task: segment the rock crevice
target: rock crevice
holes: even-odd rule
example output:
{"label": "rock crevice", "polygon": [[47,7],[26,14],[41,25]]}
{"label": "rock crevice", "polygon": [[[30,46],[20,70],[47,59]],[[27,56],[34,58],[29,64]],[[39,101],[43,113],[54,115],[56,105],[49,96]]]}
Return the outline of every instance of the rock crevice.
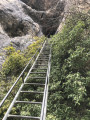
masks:
{"label": "rock crevice", "polygon": [[38,11],[34,9],[33,9],[29,6],[25,5],[27,4],[22,3],[22,6],[26,14],[28,14],[33,20],[39,24],[42,30],[43,34],[46,34],[44,35],[49,36],[55,33],[62,19],[64,14],[63,14],[65,6],[65,1],[63,0],[64,1],[59,0],[56,5],[53,9],[49,9],[45,11]]}
{"label": "rock crevice", "polygon": [[[0,52],[2,52],[3,47],[4,47],[10,44],[10,42],[14,42],[13,43],[16,48],[20,48],[22,51],[27,46],[33,42],[33,36],[41,36],[43,31],[43,34],[49,37],[54,34],[57,30],[57,28],[59,32],[61,28],[60,22],[61,24],[62,20],[65,21],[65,13],[67,13],[68,15],[69,10],[73,7],[80,10],[80,11],[84,10],[89,11],[90,7],[90,3],[89,0],[0,0],[0,49],[1,47]],[[15,46],[19,44],[17,43],[20,43],[20,46]]]}

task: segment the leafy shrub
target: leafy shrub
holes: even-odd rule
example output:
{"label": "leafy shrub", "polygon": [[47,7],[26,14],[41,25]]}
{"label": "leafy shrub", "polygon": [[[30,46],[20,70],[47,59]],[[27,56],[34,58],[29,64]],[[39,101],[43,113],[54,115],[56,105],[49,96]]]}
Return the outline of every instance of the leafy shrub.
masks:
{"label": "leafy shrub", "polygon": [[5,75],[8,75],[12,74],[16,75],[20,74],[21,70],[24,68],[26,59],[25,59],[24,55],[18,52],[13,52],[15,53],[11,53],[7,58],[3,65],[3,73],[4,71]]}
{"label": "leafy shrub", "polygon": [[34,37],[35,41],[30,45],[28,47],[25,51],[24,53],[26,58],[30,59],[30,57],[32,57],[38,49],[39,48],[41,48],[41,44],[45,41],[46,37],[44,36],[40,37]]}
{"label": "leafy shrub", "polygon": [[28,47],[22,54],[19,49],[17,52],[14,47],[12,45],[5,48],[7,57],[3,65],[3,69],[2,69],[6,76],[9,75],[16,75],[20,74],[21,70],[22,71],[26,64],[31,58],[35,53],[37,50],[41,45],[40,45],[46,38],[43,36],[39,38],[37,37],[33,38],[35,39],[35,42],[34,42],[29,46]]}
{"label": "leafy shrub", "polygon": [[51,113],[50,115],[48,115],[46,120],[57,120],[55,115],[54,117]]}
{"label": "leafy shrub", "polygon": [[[16,51],[14,47],[12,45],[5,48],[6,52],[6,57],[5,61],[3,65],[2,72],[0,74],[3,74],[7,79],[7,76],[10,76],[11,78],[11,80],[2,80],[2,78],[0,78],[0,87],[2,90],[0,92],[0,101],[1,101],[8,91],[14,82],[16,81],[17,77],[23,69],[27,63],[36,52],[39,47],[41,48],[41,45],[45,40],[46,39],[43,35],[42,37],[38,38],[40,37],[35,37],[35,42],[34,42],[29,46],[28,47],[24,52],[22,52],[19,50]],[[22,82],[22,77],[17,84],[16,88],[15,86],[14,88],[10,96],[9,96],[0,110],[0,118],[3,118],[4,115],[7,110],[7,109],[9,106],[16,93]],[[32,111],[36,110],[37,113],[34,112],[36,114],[34,115],[38,115],[40,110],[40,105],[39,108],[36,104],[36,106],[26,105],[22,107],[22,111],[21,112],[20,114],[25,115],[26,113],[26,115],[30,114],[28,115],[33,115],[33,113]],[[15,114],[20,112],[18,111],[21,107],[22,106],[18,105],[17,108],[13,107],[12,112]],[[23,112],[26,110],[27,108],[27,112]],[[26,72],[25,75],[27,74]],[[30,99],[30,94],[29,97]]]}
{"label": "leafy shrub", "polygon": [[8,56],[12,54],[14,51],[15,53],[15,48],[13,46],[9,46],[5,48],[6,52],[7,57]]}
{"label": "leafy shrub", "polygon": [[89,116],[90,112],[88,108],[89,104],[90,104],[89,99],[90,101],[89,94],[90,83],[89,78],[90,80],[89,72],[90,68],[89,63],[90,59],[89,61],[90,51],[89,53],[90,47],[89,45],[90,41],[89,33],[90,29],[90,19],[88,15],[85,15],[81,13],[77,13],[75,16],[75,14],[69,17],[66,22],[61,33],[59,33],[52,37],[52,41],[51,39],[52,45],[52,60],[51,77],[50,82],[51,80],[50,87],[49,104],[48,111],[52,113],[49,114],[53,113],[53,116],[56,116],[56,119],[59,120],[89,120]]}

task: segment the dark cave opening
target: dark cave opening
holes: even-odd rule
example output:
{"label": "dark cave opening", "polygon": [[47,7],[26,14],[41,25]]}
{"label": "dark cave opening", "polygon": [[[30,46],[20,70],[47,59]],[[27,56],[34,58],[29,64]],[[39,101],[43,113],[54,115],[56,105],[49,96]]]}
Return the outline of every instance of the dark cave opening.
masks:
{"label": "dark cave opening", "polygon": [[50,36],[55,34],[56,32],[56,30],[52,30],[54,31],[47,31],[49,32],[45,33],[45,37],[46,35],[49,39],[50,37]]}
{"label": "dark cave opening", "polygon": [[47,26],[47,28],[42,28],[42,31],[45,36],[49,38],[50,38],[50,36],[55,34],[58,28],[58,26],[56,27],[52,28],[54,27],[50,27],[50,28],[49,30]]}

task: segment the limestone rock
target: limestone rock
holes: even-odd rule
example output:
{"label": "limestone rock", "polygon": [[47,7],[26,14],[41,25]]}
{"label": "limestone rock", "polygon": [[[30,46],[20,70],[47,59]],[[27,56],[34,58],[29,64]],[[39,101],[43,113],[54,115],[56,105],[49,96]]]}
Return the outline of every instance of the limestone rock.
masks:
{"label": "limestone rock", "polygon": [[[39,11],[41,10],[38,11],[34,9],[33,9],[29,6],[25,5],[27,4],[22,3],[22,5],[24,9],[24,10],[26,13],[27,14],[36,22],[41,26],[42,30],[43,33],[47,36],[53,35],[56,31],[61,21],[62,21],[64,9],[66,4],[64,3],[66,3],[65,0],[58,0],[58,1],[54,7],[49,9],[45,11]],[[49,1],[50,0],[48,0],[47,4]]]}
{"label": "limestone rock", "polygon": [[[80,12],[82,12],[87,14],[90,15],[90,0],[66,0],[66,5],[64,10],[64,16],[63,16],[62,22],[61,21],[59,27],[58,27],[57,32],[60,32],[62,29],[64,24],[65,24],[65,20],[67,18],[67,16],[73,14],[73,13],[75,10]],[[72,10],[72,9],[74,9]],[[74,11],[73,11],[74,10]]]}
{"label": "limestone rock", "polygon": [[4,30],[8,35],[8,36],[12,37],[21,36],[28,34],[30,34],[32,32],[34,33],[38,31],[35,31],[36,27],[33,31],[33,27],[35,27],[34,22],[31,18],[31,17],[25,14],[23,10],[22,5],[21,5],[19,0],[1,0],[0,3],[0,22]]}
{"label": "limestone rock", "polygon": [[33,9],[37,10],[38,11],[45,11],[51,8],[55,7],[55,6],[59,0],[20,0],[22,1]]}
{"label": "limestone rock", "polygon": [[34,40],[33,41],[33,36],[34,36],[42,34],[40,30],[40,28],[38,24],[33,21],[31,17],[26,14],[25,13],[22,7],[21,2],[20,0],[0,0],[0,68],[2,64],[3,63],[5,58],[4,59],[5,51],[2,49],[4,48],[9,45],[10,45],[11,41],[13,45],[16,49],[24,50],[29,44],[31,44]]}
{"label": "limestone rock", "polygon": [[[3,51],[3,48],[10,44],[12,42],[14,47],[17,49],[23,50],[30,44],[34,41],[33,38],[33,36],[41,36],[43,31],[43,34],[49,37],[49,36],[54,34],[62,29],[62,20],[63,22],[65,21],[65,17],[69,12],[71,8],[77,8],[81,11],[83,10],[85,11],[86,9],[86,12],[90,10],[90,1],[88,0],[0,0],[0,53],[4,52]],[[1,61],[1,56],[0,59]]]}

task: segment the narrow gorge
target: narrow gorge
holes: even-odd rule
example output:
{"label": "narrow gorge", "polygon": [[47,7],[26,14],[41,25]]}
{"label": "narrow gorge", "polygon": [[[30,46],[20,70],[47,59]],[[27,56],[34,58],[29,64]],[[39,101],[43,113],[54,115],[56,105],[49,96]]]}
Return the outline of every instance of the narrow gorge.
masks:
{"label": "narrow gorge", "polygon": [[[74,7],[78,8],[81,10],[86,9],[84,10],[88,10],[89,8],[89,0],[83,1],[85,0],[79,0],[79,3],[78,0],[74,1],[75,0],[32,0],[1,0],[0,3],[0,50],[2,54],[3,52],[2,48],[9,45],[12,42],[13,45],[17,48],[21,50],[26,48],[27,46],[33,42],[32,37],[33,36],[40,36],[44,34],[45,36],[49,37],[59,31],[60,31],[62,21],[65,21],[65,17],[69,14],[70,11],[69,10]],[[1,60],[0,59],[0,63],[1,65],[3,60],[2,56],[0,56]]]}

